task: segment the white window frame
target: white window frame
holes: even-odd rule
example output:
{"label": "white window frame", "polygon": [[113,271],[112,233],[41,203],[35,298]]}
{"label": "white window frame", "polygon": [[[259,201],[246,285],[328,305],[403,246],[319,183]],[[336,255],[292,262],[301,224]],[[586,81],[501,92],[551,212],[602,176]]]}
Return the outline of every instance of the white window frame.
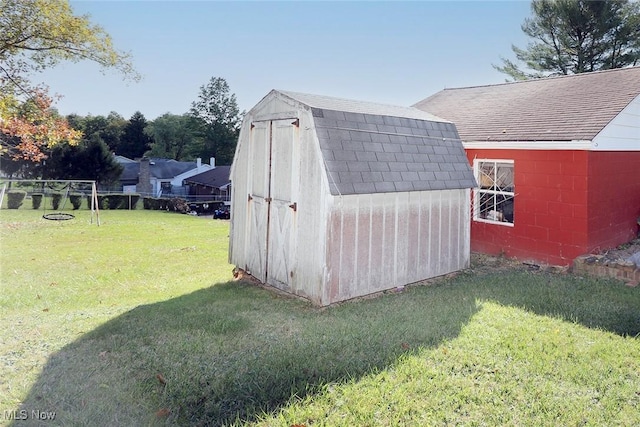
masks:
{"label": "white window frame", "polygon": [[[515,200],[515,178],[514,161],[505,159],[474,159],[474,174],[477,180],[479,187],[474,189],[473,206],[473,217],[474,221],[506,226],[514,227],[515,217],[512,222],[507,221],[505,217],[498,212],[497,206],[505,201],[499,202],[495,201],[496,196],[505,198],[508,200]],[[482,188],[482,177],[480,176],[481,164],[494,163],[494,174],[498,165],[511,165],[513,178],[513,184],[510,192],[500,188],[494,189],[490,189]],[[486,194],[494,196],[493,208],[489,211],[493,213],[493,216],[489,215],[485,216],[481,215],[481,197]],[[490,178],[495,182],[497,177]]]}

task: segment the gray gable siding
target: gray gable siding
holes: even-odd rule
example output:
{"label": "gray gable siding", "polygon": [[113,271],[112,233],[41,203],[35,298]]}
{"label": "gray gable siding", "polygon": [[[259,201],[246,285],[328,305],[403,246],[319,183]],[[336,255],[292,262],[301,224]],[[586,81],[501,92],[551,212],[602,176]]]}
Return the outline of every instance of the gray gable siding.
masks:
{"label": "gray gable siding", "polygon": [[348,112],[317,108],[312,108],[312,113],[329,180],[331,195],[339,195],[459,189],[476,187],[476,183],[454,124],[420,119]]}

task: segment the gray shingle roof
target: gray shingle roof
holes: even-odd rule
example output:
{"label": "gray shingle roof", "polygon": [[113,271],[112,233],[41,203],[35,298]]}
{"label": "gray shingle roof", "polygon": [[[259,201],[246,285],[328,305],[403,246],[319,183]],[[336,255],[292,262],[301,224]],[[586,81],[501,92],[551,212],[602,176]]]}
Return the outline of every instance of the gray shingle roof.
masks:
{"label": "gray shingle roof", "polygon": [[390,105],[384,104],[318,95],[278,90],[277,91],[310,107],[324,109],[355,113],[408,118],[445,122],[449,121],[424,111],[411,107]]}
{"label": "gray shingle roof", "polygon": [[[194,162],[184,162],[171,159],[164,159],[154,158],[150,160],[150,173],[152,177],[165,180],[172,179],[178,175],[196,168],[198,163]],[[130,183],[137,183],[140,170],[140,162],[138,161],[121,163],[124,169],[120,179],[121,182]]]}
{"label": "gray shingle roof", "polygon": [[230,166],[216,166],[215,168],[201,173],[188,178],[183,181],[190,183],[202,185],[210,187],[220,188],[230,183]]}
{"label": "gray shingle roof", "polygon": [[287,92],[280,92],[311,108],[320,145],[328,175],[331,194],[338,195],[455,189],[476,187],[476,183],[454,124],[417,109]]}
{"label": "gray shingle roof", "polygon": [[198,163],[194,162],[188,162],[178,161],[171,159],[164,159],[152,158],[150,161],[150,171],[152,176],[158,179],[172,179],[178,175],[196,168]]}
{"label": "gray shingle roof", "polygon": [[454,122],[463,141],[557,141],[591,140],[619,113],[636,97],[640,95],[640,67],[620,69],[494,85],[443,90],[417,103],[414,107],[445,118]]}

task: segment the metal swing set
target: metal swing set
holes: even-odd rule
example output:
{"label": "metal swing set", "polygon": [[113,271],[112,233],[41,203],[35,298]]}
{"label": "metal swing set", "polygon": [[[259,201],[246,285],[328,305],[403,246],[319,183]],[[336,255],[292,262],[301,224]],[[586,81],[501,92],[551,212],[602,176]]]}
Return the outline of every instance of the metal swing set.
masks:
{"label": "metal swing set", "polygon": [[50,190],[64,190],[64,201],[60,209],[56,207],[53,212],[47,213],[46,203],[43,204],[43,219],[54,221],[61,221],[74,219],[76,215],[66,212],[61,212],[64,208],[69,197],[71,190],[76,190],[79,184],[91,185],[90,205],[91,213],[91,223],[93,223],[95,215],[97,225],[100,225],[99,211],[96,185],[96,181],[82,180],[5,180],[0,191],[0,206],[1,206],[9,183],[16,183],[20,185],[32,184],[33,187],[37,187],[44,189],[46,187]]}

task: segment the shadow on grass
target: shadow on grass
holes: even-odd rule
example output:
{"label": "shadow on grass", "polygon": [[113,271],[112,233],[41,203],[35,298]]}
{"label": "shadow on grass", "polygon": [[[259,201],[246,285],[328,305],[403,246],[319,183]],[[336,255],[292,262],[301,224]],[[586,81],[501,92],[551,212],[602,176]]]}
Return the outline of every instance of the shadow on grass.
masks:
{"label": "shadow on grass", "polygon": [[640,291],[608,282],[519,271],[482,275],[470,271],[429,286],[410,287],[403,292],[318,310],[301,301],[284,298],[254,286],[237,283],[221,284],[167,301],[136,308],[90,332],[51,357],[21,408],[30,412],[35,409],[56,412],[56,424],[83,425],[141,425],[146,424],[221,425],[252,420],[264,411],[269,412],[287,404],[294,395],[300,397],[319,391],[328,383],[355,379],[391,366],[403,352],[436,346],[444,340],[454,339],[480,308],[482,300],[490,300],[624,335],[637,335],[640,331]]}

